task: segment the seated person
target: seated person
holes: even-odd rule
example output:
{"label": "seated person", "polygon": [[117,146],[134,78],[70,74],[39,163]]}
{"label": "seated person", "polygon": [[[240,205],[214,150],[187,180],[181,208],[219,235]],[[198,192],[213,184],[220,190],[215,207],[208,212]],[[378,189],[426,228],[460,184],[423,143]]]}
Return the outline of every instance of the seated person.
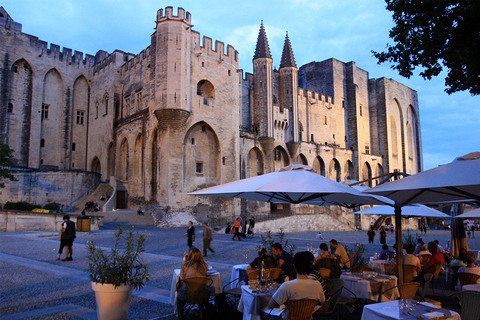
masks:
{"label": "seated person", "polygon": [[247,270],[257,269],[262,267],[262,260],[264,263],[264,267],[265,269],[274,268],[276,267],[276,263],[274,258],[270,256],[265,248],[262,248],[258,253],[259,256],[254,259],[247,267]]}
{"label": "seated person", "polygon": [[393,251],[389,250],[389,248],[387,244],[383,244],[382,247],[383,251],[380,253],[379,260],[391,260],[393,257],[394,259],[395,254]]}
{"label": "seated person", "polygon": [[464,247],[460,248],[458,258],[457,256],[456,260],[459,260],[465,263],[466,263],[467,259],[466,261],[466,255],[467,251]]}
{"label": "seated person", "polygon": [[428,249],[431,254],[431,255],[427,263],[423,266],[422,270],[422,274],[434,274],[436,269],[436,265],[439,263],[444,264],[444,256],[439,252],[438,251],[437,246],[435,242],[429,242],[428,245]]}
{"label": "seated person", "polygon": [[[475,275],[480,275],[480,268],[475,266],[474,263],[477,258],[474,252],[470,251],[469,250],[466,254],[466,260],[467,266],[465,267],[460,267],[458,270],[459,273],[463,272],[468,273],[477,274]],[[477,281],[477,284],[480,284],[480,277]]]}
{"label": "seated person", "polygon": [[279,243],[274,243],[271,248],[274,255],[277,256],[277,263],[276,267],[281,268],[282,272],[280,281],[282,280],[287,281],[293,279],[295,279],[296,275],[293,258],[288,252],[284,251],[282,245]]}
{"label": "seated person", "polygon": [[[193,277],[206,277],[207,273],[208,265],[204,261],[200,250],[192,246],[188,254],[184,256],[184,261],[181,267],[180,278],[179,282],[177,284],[177,309],[179,313],[179,318],[182,318],[183,312],[183,308],[187,300],[188,290],[187,286],[181,280]],[[210,288],[206,288],[204,293],[207,302],[210,295]]]}
{"label": "seated person", "polygon": [[405,247],[406,253],[407,254],[403,256],[403,264],[406,265],[412,265],[416,266],[413,276],[416,277],[421,270],[421,266],[419,258],[413,254],[416,247],[412,244],[407,244]]}
{"label": "seated person", "polygon": [[416,245],[414,254],[417,255],[419,255],[420,252],[424,250],[425,243],[424,242],[422,238],[419,238],[417,241],[417,245]]}
{"label": "seated person", "polygon": [[319,247],[321,252],[320,253],[315,259],[315,262],[323,258],[334,258],[334,255],[329,252],[328,249],[328,245],[325,243],[321,243]]}
{"label": "seated person", "polygon": [[349,259],[348,255],[344,247],[340,244],[334,239],[333,239],[331,240],[330,241],[330,247],[333,252],[334,256],[339,260],[340,266],[340,267],[345,268],[349,268],[351,267],[351,263]]}
{"label": "seated person", "polygon": [[[297,273],[297,278],[294,280],[286,282],[281,285],[273,296],[268,305],[269,308],[276,308],[288,301],[292,301],[304,299],[310,299],[317,300],[320,305],[325,302],[325,296],[321,285],[318,281],[314,281],[308,278],[307,276],[311,269],[314,261],[313,253],[304,251],[296,254],[293,259],[295,268]],[[288,309],[285,309],[282,315],[283,319],[290,320],[290,314]]]}

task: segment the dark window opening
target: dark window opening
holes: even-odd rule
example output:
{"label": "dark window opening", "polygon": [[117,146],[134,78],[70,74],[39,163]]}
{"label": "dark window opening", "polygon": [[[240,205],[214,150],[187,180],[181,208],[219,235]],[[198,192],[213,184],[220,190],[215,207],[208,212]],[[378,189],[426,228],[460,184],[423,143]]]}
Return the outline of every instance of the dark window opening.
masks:
{"label": "dark window opening", "polygon": [[41,148],[45,147],[45,141],[46,140],[42,139],[40,141],[40,147],[43,147]]}
{"label": "dark window opening", "polygon": [[203,163],[201,162],[197,162],[196,165],[196,174],[203,174]]}
{"label": "dark window opening", "polygon": [[201,66],[204,67],[204,62],[203,63],[202,61]]}
{"label": "dark window opening", "polygon": [[75,167],[75,164],[76,163],[72,162],[72,168]]}
{"label": "dark window opening", "polygon": [[42,106],[42,110],[41,115],[42,119],[48,119],[48,113],[49,105],[43,104]]}
{"label": "dark window opening", "polygon": [[314,142],[314,134],[311,134],[311,141]]}
{"label": "dark window opening", "polygon": [[206,131],[206,126],[204,125],[201,126],[201,131],[204,132]]}
{"label": "dark window opening", "polygon": [[226,157],[223,157],[222,160],[222,164],[225,165],[226,163]]}
{"label": "dark window opening", "polygon": [[76,144],[74,143],[72,143],[72,151],[75,151],[76,149]]}
{"label": "dark window opening", "polygon": [[231,76],[231,70],[228,70],[228,76]]}
{"label": "dark window opening", "polygon": [[191,140],[191,144],[194,145],[195,144],[195,140],[193,137]]}
{"label": "dark window opening", "polygon": [[13,111],[13,104],[12,103],[8,103],[7,110],[8,113],[12,113]]}
{"label": "dark window opening", "polygon": [[365,153],[368,154],[369,154],[369,146],[365,146]]}

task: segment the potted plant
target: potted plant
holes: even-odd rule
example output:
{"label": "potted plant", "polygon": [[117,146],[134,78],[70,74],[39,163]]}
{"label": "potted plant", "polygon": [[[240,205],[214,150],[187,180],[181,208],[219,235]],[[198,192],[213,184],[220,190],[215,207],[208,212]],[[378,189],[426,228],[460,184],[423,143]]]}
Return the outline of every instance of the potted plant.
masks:
{"label": "potted plant", "polygon": [[148,266],[141,261],[141,253],[145,251],[144,246],[146,235],[135,232],[132,228],[126,232],[122,226],[115,233],[115,243],[112,249],[108,252],[91,241],[87,242],[89,275],[92,282],[92,289],[94,290],[97,303],[97,312],[99,320],[127,319],[130,300],[133,289],[137,290],[142,289],[145,283],[149,279]]}

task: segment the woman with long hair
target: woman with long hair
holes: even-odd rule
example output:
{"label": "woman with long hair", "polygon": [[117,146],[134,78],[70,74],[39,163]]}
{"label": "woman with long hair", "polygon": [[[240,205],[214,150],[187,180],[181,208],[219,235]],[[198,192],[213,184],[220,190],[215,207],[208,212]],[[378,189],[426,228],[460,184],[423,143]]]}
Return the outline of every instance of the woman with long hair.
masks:
{"label": "woman with long hair", "polygon": [[202,255],[199,249],[195,247],[192,247],[189,252],[184,258],[184,262],[181,268],[180,278],[183,279],[191,277],[207,277],[207,272],[208,266],[203,259]]}

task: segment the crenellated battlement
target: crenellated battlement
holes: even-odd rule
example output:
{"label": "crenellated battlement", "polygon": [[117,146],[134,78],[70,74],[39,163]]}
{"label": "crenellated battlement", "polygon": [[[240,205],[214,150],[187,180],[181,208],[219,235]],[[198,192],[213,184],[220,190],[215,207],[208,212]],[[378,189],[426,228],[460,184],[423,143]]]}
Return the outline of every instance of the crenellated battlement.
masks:
{"label": "crenellated battlement", "polygon": [[149,45],[147,48],[143,50],[137,55],[127,54],[126,60],[125,64],[121,67],[121,71],[122,73],[127,72],[130,70],[134,70],[146,59],[150,57],[151,52],[151,48]]}
{"label": "crenellated battlement", "polygon": [[306,90],[299,88],[298,91],[299,96],[307,98],[311,104],[315,104],[315,103],[323,101],[330,105],[333,104],[333,97],[329,96],[308,90]]}
{"label": "crenellated battlement", "polygon": [[204,55],[212,57],[219,59],[219,63],[224,61],[228,62],[232,64],[238,64],[239,53],[234,48],[234,47],[228,44],[225,51],[225,43],[217,40],[215,41],[215,45],[213,48],[212,43],[213,43],[212,38],[205,36],[201,37],[199,32],[192,30],[193,45],[193,49],[194,53],[198,56]]}
{"label": "crenellated battlement", "polygon": [[25,34],[28,38],[30,43],[30,47],[37,53],[38,53],[38,57],[52,57],[57,58],[61,61],[65,61],[70,64],[76,63],[77,64],[82,63],[85,65],[93,66],[95,63],[95,56],[88,54],[84,56],[83,52],[77,51],[78,50],[73,51],[72,49],[64,47],[62,48],[58,45],[51,43],[49,46],[49,43],[45,41],[39,40],[39,38],[31,35]]}
{"label": "crenellated battlement", "polygon": [[179,7],[176,15],[173,14],[173,7],[169,6],[164,9],[159,9],[157,12],[157,24],[164,21],[169,20],[176,20],[184,22],[190,25],[191,23],[191,15],[190,13],[185,11],[183,8]]}

